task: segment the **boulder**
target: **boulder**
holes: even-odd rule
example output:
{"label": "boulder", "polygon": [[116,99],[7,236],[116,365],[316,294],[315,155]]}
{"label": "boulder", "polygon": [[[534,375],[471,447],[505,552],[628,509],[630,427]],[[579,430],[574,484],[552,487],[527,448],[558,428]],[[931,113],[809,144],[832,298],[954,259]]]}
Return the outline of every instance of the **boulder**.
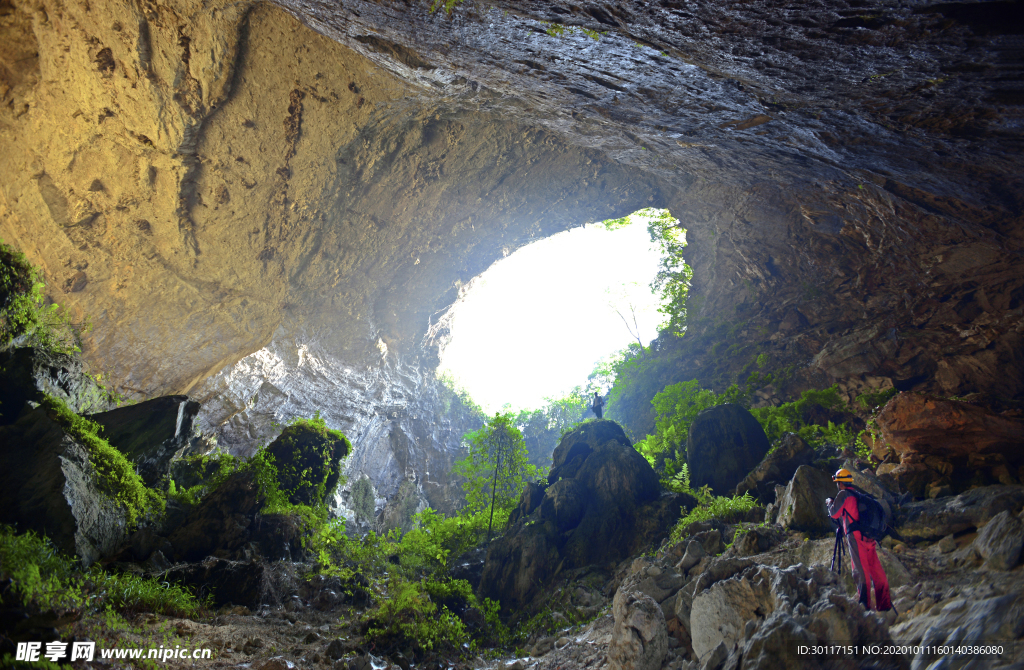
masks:
{"label": "boulder", "polygon": [[520,509],[534,508],[530,513],[510,522],[504,535],[491,543],[480,579],[480,592],[501,601],[503,608],[523,607],[543,592],[547,582],[560,570],[621,561],[667,532],[682,506],[692,507],[697,503],[692,497],[679,494],[661,495],[657,476],[646,460],[635,451],[619,425],[606,419],[587,422],[564,436],[554,452],[550,483],[538,504],[531,501],[538,491],[529,487],[521,498]]}
{"label": "boulder", "polygon": [[204,498],[198,506],[189,513],[184,523],[170,535],[175,560],[195,562],[217,552],[226,558],[252,540],[256,514],[264,501],[257,485],[250,473],[242,472],[233,475],[214,491]]}
{"label": "boulder", "polygon": [[700,412],[691,424],[687,442],[687,461],[690,470],[691,486],[695,489],[709,484],[714,492],[724,495],[731,491],[760,463],[769,450],[770,444],[761,426],[749,411],[738,405],[728,403],[706,409]]}
{"label": "boulder", "polygon": [[1018,564],[1024,544],[1024,524],[1016,517],[1011,515],[1009,511],[1004,510],[991,519],[984,527],[972,543],[972,547],[976,553],[984,562],[986,568],[998,570],[1011,570]]}
{"label": "boulder", "polygon": [[[976,598],[969,592],[923,614],[893,627],[890,634],[902,644],[921,646],[913,661],[912,668],[945,667],[1012,667],[1014,645],[1011,641],[1019,639],[1024,627],[1024,593],[1019,591],[1015,594]],[[992,655],[985,657],[986,664],[976,665],[978,657],[961,651],[969,651],[971,646],[996,644],[1004,642],[1004,655]],[[934,666],[934,661],[942,661],[946,665]]]}
{"label": "boulder", "polygon": [[814,451],[804,440],[794,433],[786,433],[774,449],[769,452],[764,458],[736,487],[733,495],[742,495],[748,491],[762,503],[768,503],[776,500],[774,488],[776,484],[784,484],[791,480],[797,468],[803,465],[812,465],[814,458]]}
{"label": "boulder", "polygon": [[737,556],[750,556],[764,553],[784,540],[786,535],[776,528],[766,527],[755,527],[743,533],[738,533],[732,545],[733,553]]}
{"label": "boulder", "polygon": [[[743,669],[772,670],[782,667],[832,667],[836,657],[817,657],[801,654],[798,649],[799,644],[883,644],[891,639],[883,621],[873,613],[867,612],[853,599],[843,594],[843,587],[836,576],[824,566],[808,567],[802,563],[783,569],[766,565],[748,564],[732,559],[717,559],[696,584],[691,608],[690,625],[694,653],[702,663],[712,659],[720,645],[742,660]],[[907,662],[900,657],[882,658],[859,652],[843,661],[855,667],[874,662],[874,667],[905,668]]]}
{"label": "boulder", "polygon": [[58,549],[69,554],[77,554],[86,566],[115,552],[126,536],[127,518],[125,509],[100,490],[96,471],[90,461],[87,449],[70,436],[40,407],[23,413],[15,424],[0,427],[0,442],[4,447],[0,454],[0,521],[17,525],[19,531],[31,530],[47,535]]}
{"label": "boulder", "polygon": [[44,393],[61,399],[73,411],[79,414],[108,410],[112,405],[109,394],[84,369],[81,359],[75,356],[55,354],[31,347],[21,347],[0,352],[0,425],[9,425],[16,421],[28,402],[39,402]]}
{"label": "boulder", "polygon": [[323,502],[332,495],[340,479],[342,461],[352,450],[351,443],[341,432],[329,429],[322,419],[317,418],[310,420],[300,420],[287,426],[273,442],[266,447],[266,453],[273,457],[281,490],[287,493],[292,504],[314,505]]}
{"label": "boulder", "polygon": [[900,464],[889,473],[902,487],[918,496],[925,495],[930,485],[936,483],[952,485],[954,490],[963,490],[968,486],[999,482],[1017,483],[1008,479],[1024,462],[1024,421],[995,413],[978,405],[913,393],[901,393],[888,402],[876,419],[880,439],[900,457]]}
{"label": "boulder", "polygon": [[1006,511],[1016,515],[1024,506],[1024,486],[990,486],[971,490],[954,497],[948,497],[932,500],[917,501],[904,504],[895,511],[893,525],[901,537],[910,541],[936,541],[947,535],[980,528],[1001,512]]}
{"label": "boulder", "polygon": [[201,405],[183,395],[160,397],[134,404],[90,415],[89,418],[102,425],[104,438],[137,465],[137,471],[148,486],[154,486],[162,476],[168,474],[170,462],[175,453],[187,446],[193,435],[193,424]]}
{"label": "boulder", "polygon": [[614,670],[660,670],[668,649],[668,637],[665,619],[661,609],[655,600],[641,592],[621,589],[616,593],[613,603],[614,624],[611,641],[608,648],[608,664]]}
{"label": "boulder", "polygon": [[831,480],[831,476],[809,466],[800,466],[797,470],[778,504],[779,508],[777,523],[786,528],[809,532],[832,532],[836,528],[827,514],[825,500],[836,496],[838,492],[836,484]]}

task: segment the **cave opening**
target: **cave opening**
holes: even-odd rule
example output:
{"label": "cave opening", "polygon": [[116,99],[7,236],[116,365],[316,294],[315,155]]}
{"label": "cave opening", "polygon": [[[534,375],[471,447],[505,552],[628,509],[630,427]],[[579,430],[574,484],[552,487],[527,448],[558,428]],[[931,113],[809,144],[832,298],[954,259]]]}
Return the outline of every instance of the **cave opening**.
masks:
{"label": "cave opening", "polygon": [[536,409],[551,399],[563,397],[575,387],[588,387],[605,392],[600,383],[592,379],[595,368],[631,344],[646,346],[657,336],[664,317],[658,312],[660,297],[651,287],[662,261],[662,248],[651,237],[643,210],[618,220],[586,224],[527,245],[500,260],[468,284],[449,315],[451,336],[443,350],[438,373],[459,385],[489,414],[501,409]]}

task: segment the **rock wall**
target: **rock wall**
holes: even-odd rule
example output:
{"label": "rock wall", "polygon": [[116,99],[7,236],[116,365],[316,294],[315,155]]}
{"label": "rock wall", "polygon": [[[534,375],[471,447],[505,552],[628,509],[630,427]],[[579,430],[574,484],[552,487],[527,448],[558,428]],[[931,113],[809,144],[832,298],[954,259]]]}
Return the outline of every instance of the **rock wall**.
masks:
{"label": "rock wall", "polygon": [[[94,321],[86,352],[90,363],[135,397],[188,393],[207,402],[202,421],[228,444],[247,445],[270,432],[266,420],[321,410],[357,444],[352,466],[378,471],[378,486],[389,491],[411,470],[428,485],[453,443],[423,394],[438,354],[427,335],[467,281],[521,244],[588,221],[623,215],[643,206],[668,207],[688,228],[693,346],[680,351],[680,378],[699,376],[720,357],[711,347],[724,338],[769,354],[810,384],[841,382],[852,392],[883,377],[898,386],[955,395],[978,390],[1012,397],[1024,392],[1024,278],[1022,268],[1019,23],[1002,3],[975,7],[876,2],[870,12],[841,0],[789,5],[770,2],[464,3],[451,15],[429,13],[427,3],[261,3],[12,1],[0,6],[0,174],[0,235],[43,268],[51,296]],[[256,376],[271,367],[274,381],[256,397]],[[592,30],[597,39],[573,28],[553,37],[552,22]]]}

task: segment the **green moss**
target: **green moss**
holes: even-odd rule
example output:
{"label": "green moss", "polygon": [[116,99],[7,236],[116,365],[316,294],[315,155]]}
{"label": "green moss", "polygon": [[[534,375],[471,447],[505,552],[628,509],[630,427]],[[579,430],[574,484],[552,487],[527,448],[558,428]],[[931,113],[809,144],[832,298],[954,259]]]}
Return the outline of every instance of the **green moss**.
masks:
{"label": "green moss", "polygon": [[318,411],[312,419],[294,419],[265,451],[274,458],[274,463],[277,469],[277,481],[281,490],[286,493],[292,504],[316,505],[322,502],[334,492],[340,482],[341,472],[340,461],[352,451],[351,443],[340,431],[329,429]]}
{"label": "green moss", "polygon": [[125,456],[99,435],[101,428],[99,424],[76,414],[60,399],[49,395],[44,395],[41,404],[53,420],[60,424],[67,433],[86,448],[91,465],[95,468],[99,490],[125,509],[129,525],[134,526],[141,517],[163,513],[165,503],[164,497],[158,492],[147,487]]}

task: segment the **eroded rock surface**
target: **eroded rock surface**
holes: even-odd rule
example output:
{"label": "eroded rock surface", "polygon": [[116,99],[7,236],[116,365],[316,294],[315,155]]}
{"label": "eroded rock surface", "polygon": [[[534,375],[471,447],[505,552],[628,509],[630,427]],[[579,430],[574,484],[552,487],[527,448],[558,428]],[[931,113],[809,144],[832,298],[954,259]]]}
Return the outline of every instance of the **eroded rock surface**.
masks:
{"label": "eroded rock surface", "polygon": [[[1009,3],[990,3],[991,14],[964,7],[877,2],[870,14],[841,0],[787,8],[767,2],[617,3],[464,2],[452,15],[428,13],[428,3],[178,3],[167,5],[14,1],[5,7],[0,36],[4,195],[0,203],[0,235],[43,268],[52,295],[95,322],[86,350],[91,363],[134,397],[189,393],[211,403],[203,425],[252,442],[268,433],[275,406],[305,417],[330,406],[333,427],[399,443],[424,427],[380,420],[398,407],[418,415],[409,377],[429,378],[444,329],[437,316],[483,268],[528,240],[646,206],[668,207],[689,229],[687,259],[695,271],[688,334],[680,346],[679,379],[730,380],[758,351],[795,370],[792,384],[822,386],[838,380],[849,395],[887,383],[948,394],[984,390],[1011,397],[1022,391],[1021,181],[1018,156],[1021,65]],[[251,354],[282,351],[280,374],[255,405]],[[315,348],[323,365],[338,370],[334,398],[299,391],[324,381],[302,355]],[[403,466],[376,467],[375,484],[389,491],[407,476]],[[605,33],[597,41],[576,29],[555,38],[545,30],[551,21]],[[435,469],[412,457],[427,498]],[[724,340],[742,352],[723,361],[713,347]],[[397,445],[386,458],[401,461],[407,451]]]}

